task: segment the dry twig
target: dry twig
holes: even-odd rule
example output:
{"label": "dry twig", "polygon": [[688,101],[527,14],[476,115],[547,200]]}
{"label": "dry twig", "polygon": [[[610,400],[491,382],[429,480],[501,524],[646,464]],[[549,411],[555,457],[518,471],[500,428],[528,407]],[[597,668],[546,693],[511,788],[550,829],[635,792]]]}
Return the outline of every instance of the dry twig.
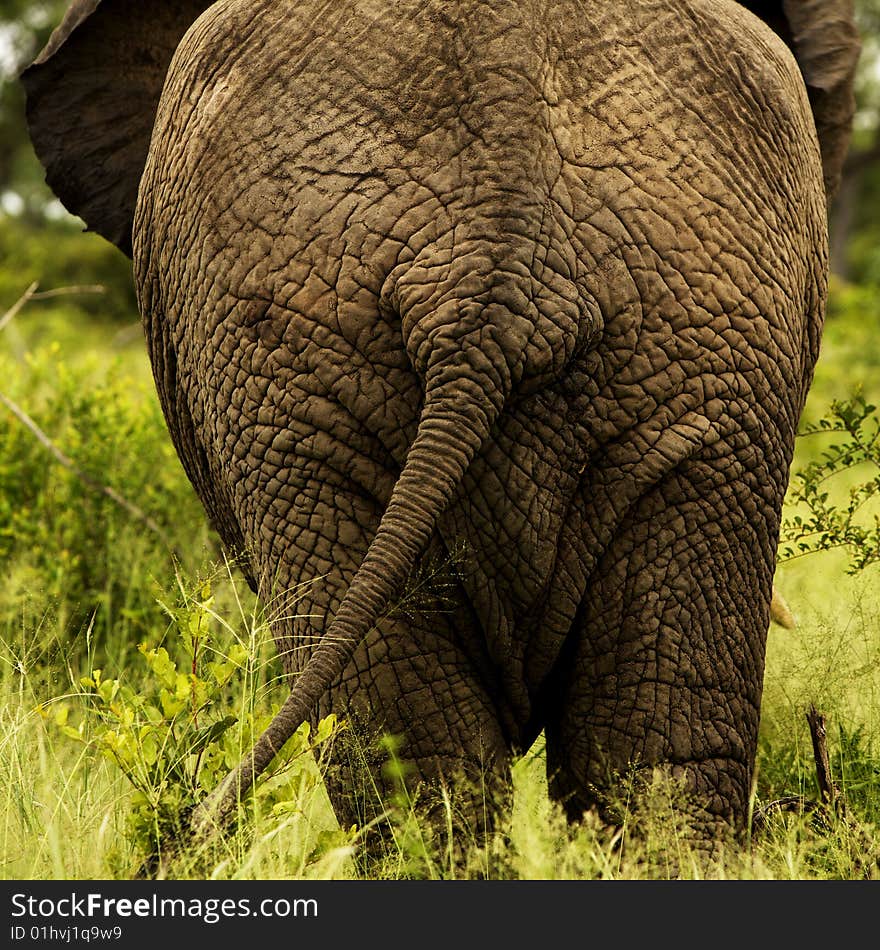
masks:
{"label": "dry twig", "polygon": [[810,709],[806,716],[810,729],[822,808],[826,811],[830,809],[836,814],[842,817],[844,810],[843,803],[838,790],[832,779],[826,739],[827,732],[825,716],[818,712],[812,703]]}
{"label": "dry twig", "polygon": [[753,823],[756,832],[766,825],[769,815],[775,812],[789,812],[801,815],[808,813],[813,814],[818,822],[827,827],[831,813],[840,818],[845,817],[845,804],[838,788],[832,780],[829,754],[827,748],[827,733],[825,716],[817,711],[812,703],[806,717],[810,730],[820,797],[818,802],[800,795],[790,795],[770,802],[755,811]]}
{"label": "dry twig", "polygon": [[76,285],[43,291],[38,291],[39,283],[34,281],[22,295],[0,318],[0,330],[1,332],[30,300],[48,299],[66,295],[89,294],[105,294],[105,288],[101,285]]}

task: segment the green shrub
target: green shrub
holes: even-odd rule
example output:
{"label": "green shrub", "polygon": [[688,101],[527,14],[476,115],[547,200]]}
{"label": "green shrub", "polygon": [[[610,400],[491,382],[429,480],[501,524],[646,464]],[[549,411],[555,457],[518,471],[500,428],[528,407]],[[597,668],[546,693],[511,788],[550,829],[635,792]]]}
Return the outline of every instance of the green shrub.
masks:
{"label": "green shrub", "polygon": [[150,531],[129,512],[59,463],[12,412],[0,406],[0,559],[6,567],[6,581],[0,594],[0,621],[8,631],[23,623],[30,626],[49,611],[56,622],[45,626],[66,635],[92,625],[94,637],[105,644],[110,638],[136,640],[156,608],[150,577],[166,585],[175,567],[169,545],[180,551],[189,567],[199,563],[213,540],[200,505],[176,457],[154,392],[115,362],[89,357],[69,365],[57,344],[17,359],[0,354],[0,390],[29,414],[43,432],[93,481],[111,488],[152,516],[162,535]]}
{"label": "green shrub", "polygon": [[[79,679],[84,707],[74,726],[78,711],[70,701],[43,704],[43,713],[66,737],[96,748],[120,770],[133,789],[126,821],[130,845],[151,871],[187,829],[188,816],[250,750],[279,707],[266,702],[267,680],[263,647],[272,641],[267,626],[256,613],[238,630],[216,611],[210,581],[201,581],[192,593],[180,585],[176,603],[163,605],[172,620],[162,644],[137,646],[142,664],[139,678],[130,670],[113,679],[98,667]],[[301,725],[256,784],[242,806],[270,821],[283,820],[316,792],[322,781],[320,762],[340,727],[332,714],[322,720],[313,735],[307,722]]]}
{"label": "green shrub", "polygon": [[[822,451],[820,457],[794,472],[789,489],[789,504],[795,506],[795,513],[784,519],[781,535],[783,560],[834,548],[845,548],[850,558],[848,573],[855,573],[880,560],[880,514],[877,510],[877,501],[880,497],[880,421],[875,406],[867,402],[860,392],[845,402],[834,401],[827,415],[816,424],[806,426],[802,432],[803,437],[832,435],[834,440]],[[845,480],[845,484],[837,492],[832,490]]]}

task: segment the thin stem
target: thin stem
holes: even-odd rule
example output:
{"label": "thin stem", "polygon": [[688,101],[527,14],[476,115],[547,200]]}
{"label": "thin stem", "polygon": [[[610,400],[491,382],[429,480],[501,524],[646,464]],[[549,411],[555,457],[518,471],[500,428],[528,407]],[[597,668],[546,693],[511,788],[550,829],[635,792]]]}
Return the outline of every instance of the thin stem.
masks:
{"label": "thin stem", "polygon": [[75,285],[43,291],[38,291],[39,284],[35,280],[22,295],[0,318],[0,332],[6,327],[29,301],[39,299],[49,299],[61,296],[89,294],[105,294],[105,288],[101,285]]}

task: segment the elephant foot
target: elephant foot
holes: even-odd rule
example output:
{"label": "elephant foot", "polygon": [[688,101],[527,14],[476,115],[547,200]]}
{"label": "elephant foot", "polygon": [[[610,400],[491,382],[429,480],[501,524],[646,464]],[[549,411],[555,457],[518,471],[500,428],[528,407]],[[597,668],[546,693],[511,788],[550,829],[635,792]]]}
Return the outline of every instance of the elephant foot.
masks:
{"label": "elephant foot", "polygon": [[324,780],[341,828],[356,828],[359,845],[353,859],[359,876],[369,879],[479,878],[488,876],[493,846],[511,802],[512,788],[506,764],[495,760],[487,762],[420,760],[407,756],[405,742],[397,737],[371,734],[359,724],[345,731],[343,740],[337,742]]}
{"label": "elephant foot", "polygon": [[742,840],[730,817],[712,812],[706,804],[706,798],[694,791],[692,782],[682,769],[666,765],[633,769],[625,776],[618,776],[606,785],[574,790],[559,773],[549,778],[550,795],[561,807],[573,831],[584,821],[595,831],[598,824],[603,840],[614,843],[613,850],[618,853],[620,874],[626,878],[675,879],[710,879],[724,876],[724,865],[741,854]]}

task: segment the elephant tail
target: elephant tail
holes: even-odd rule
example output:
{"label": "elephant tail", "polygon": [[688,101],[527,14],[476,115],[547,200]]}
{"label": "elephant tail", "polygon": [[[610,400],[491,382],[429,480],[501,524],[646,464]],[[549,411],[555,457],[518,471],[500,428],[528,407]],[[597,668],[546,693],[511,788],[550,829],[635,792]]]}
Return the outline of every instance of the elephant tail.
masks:
{"label": "elephant tail", "polygon": [[492,381],[479,380],[476,374],[449,378],[448,366],[434,375],[437,384],[428,386],[418,430],[375,536],[338,611],[281,708],[247,756],[224,781],[192,814],[191,829],[201,835],[222,823],[302,722],[307,720],[323,694],[340,677],[359,644],[381,617],[403,586],[433,534],[438,520],[451,502],[470,463],[484,443],[505,399],[494,372]]}

